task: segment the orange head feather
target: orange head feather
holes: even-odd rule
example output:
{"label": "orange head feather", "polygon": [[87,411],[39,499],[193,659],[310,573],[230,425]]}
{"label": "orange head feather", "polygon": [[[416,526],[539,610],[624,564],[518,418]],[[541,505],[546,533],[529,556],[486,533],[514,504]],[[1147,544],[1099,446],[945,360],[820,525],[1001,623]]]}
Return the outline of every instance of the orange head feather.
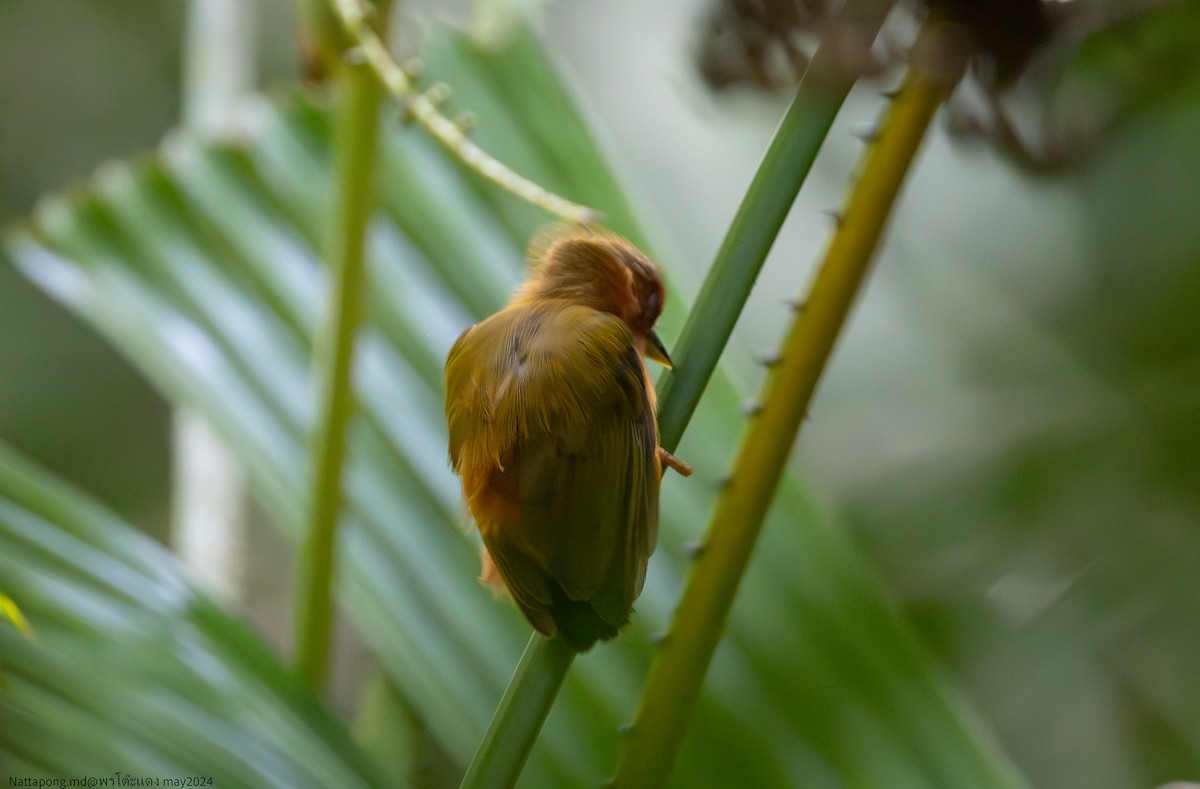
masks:
{"label": "orange head feather", "polygon": [[528,304],[547,299],[562,300],[616,315],[628,325],[645,355],[670,367],[670,359],[653,329],[661,313],[665,296],[664,287],[658,269],[642,252],[622,237],[593,227],[555,227],[541,235],[530,245],[530,257],[535,266],[528,280],[519,287],[510,305]]}

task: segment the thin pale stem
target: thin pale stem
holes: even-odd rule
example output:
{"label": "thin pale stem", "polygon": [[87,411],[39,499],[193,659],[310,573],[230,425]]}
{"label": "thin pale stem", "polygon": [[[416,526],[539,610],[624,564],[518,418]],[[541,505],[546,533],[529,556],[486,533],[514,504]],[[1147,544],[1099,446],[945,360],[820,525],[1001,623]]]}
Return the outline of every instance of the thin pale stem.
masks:
{"label": "thin pale stem", "polygon": [[863,171],[803,308],[798,313],[765,388],[761,408],[744,436],[729,484],[723,489],[710,523],[704,549],[698,554],[670,629],[652,665],[640,707],[617,768],[614,787],[664,786],[670,776],[685,728],[764,519],[818,381],[862,283],[897,194],[932,117],[961,72],[961,66],[945,68],[943,63],[928,64],[924,51],[944,49],[931,44],[941,27],[925,28],[903,86],[888,111],[878,139],[867,152]]}
{"label": "thin pale stem", "polygon": [[601,216],[597,210],[569,201],[516,172],[490,155],[466,136],[463,123],[450,120],[439,111],[437,101],[417,89],[409,75],[391,56],[383,42],[367,23],[368,13],[362,0],[329,0],[336,16],[350,40],[351,48],[346,52],[348,60],[365,62],[390,94],[398,99],[405,112],[424,128],[433,138],[474,171],[520,199],[538,207],[554,216],[569,222],[594,222]]}
{"label": "thin pale stem", "polygon": [[335,137],[335,207],[326,258],[329,262],[329,300],[317,344],[314,373],[318,388],[318,415],[312,438],[313,463],[309,517],[299,564],[295,629],[298,674],[311,686],[318,689],[323,683],[329,660],[333,619],[332,587],[336,554],[336,533],[342,498],[342,481],[348,423],[355,407],[351,376],[355,333],[362,319],[366,276],[364,258],[366,230],[374,203],[373,163],[375,159],[378,108],[381,95],[375,76],[365,66],[345,66],[339,76]]}
{"label": "thin pale stem", "polygon": [[[238,459],[209,423],[196,409],[177,405],[172,416],[172,450],[173,472],[170,544],[208,590],[227,602],[237,601],[242,595],[245,547],[244,472]],[[183,86],[183,122],[189,130],[200,135],[228,133],[238,103],[254,85],[253,46],[256,5],[238,0],[191,0],[185,34]]]}

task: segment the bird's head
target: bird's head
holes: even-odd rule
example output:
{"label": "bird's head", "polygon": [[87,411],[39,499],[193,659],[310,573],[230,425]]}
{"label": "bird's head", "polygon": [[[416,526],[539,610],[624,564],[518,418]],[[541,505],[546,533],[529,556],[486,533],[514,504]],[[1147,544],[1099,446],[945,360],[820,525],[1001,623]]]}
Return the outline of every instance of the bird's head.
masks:
{"label": "bird's head", "polygon": [[616,315],[626,323],[646,356],[669,367],[671,363],[665,349],[653,329],[662,311],[665,293],[661,277],[655,265],[636,247],[624,238],[600,229],[572,227],[554,230],[534,242],[530,250],[530,257],[535,266],[528,280],[518,291],[514,302],[527,303],[550,299],[561,299]]}

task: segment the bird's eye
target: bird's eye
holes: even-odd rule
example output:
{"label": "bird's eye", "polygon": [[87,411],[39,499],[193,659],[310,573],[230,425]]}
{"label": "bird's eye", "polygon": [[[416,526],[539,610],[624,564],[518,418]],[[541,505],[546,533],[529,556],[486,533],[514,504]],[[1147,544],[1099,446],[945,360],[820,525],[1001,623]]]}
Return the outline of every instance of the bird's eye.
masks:
{"label": "bird's eye", "polygon": [[650,291],[644,299],[643,304],[643,311],[644,315],[653,319],[657,319],[661,311],[662,303],[662,294],[656,289]]}

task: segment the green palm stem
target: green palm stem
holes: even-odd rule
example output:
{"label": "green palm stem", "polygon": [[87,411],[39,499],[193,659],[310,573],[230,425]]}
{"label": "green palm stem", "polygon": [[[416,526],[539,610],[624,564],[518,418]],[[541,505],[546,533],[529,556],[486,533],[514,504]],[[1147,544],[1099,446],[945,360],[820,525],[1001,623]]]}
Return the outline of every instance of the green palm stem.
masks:
{"label": "green palm stem", "polygon": [[326,259],[329,263],[328,300],[314,355],[314,376],[318,389],[318,412],[310,443],[313,460],[309,517],[299,560],[294,630],[297,670],[304,681],[316,690],[322,686],[329,662],[333,619],[332,587],[336,552],[336,531],[342,500],[342,475],[345,458],[347,426],[356,405],[351,381],[354,335],[363,318],[366,274],[364,256],[366,231],[375,199],[373,176],[381,89],[369,68],[359,65],[341,65],[337,81],[334,159],[335,178],[332,220],[327,239]]}
{"label": "green palm stem", "polygon": [[459,787],[495,789],[514,786],[576,653],[560,636],[548,638],[534,632],[522,656],[481,743]]}
{"label": "green palm stem", "polygon": [[[835,40],[823,41],[806,71],[796,95],[773,138],[713,264],[673,353],[674,373],[668,370],[660,387],[660,443],[671,452],[677,447],[771,246],[836,115],[858,75],[870,47],[892,4],[892,0],[845,0],[831,29],[841,31]],[[534,632],[460,786],[466,789],[505,787],[514,785],[574,658],[574,652],[557,637],[548,639]]]}
{"label": "green palm stem", "polygon": [[868,59],[869,50],[892,4],[891,0],[846,0],[830,25],[769,148],[729,228],[672,352],[673,368],[665,373],[659,385],[659,443],[670,452],[675,450],[726,345],[770,249],[843,102]]}
{"label": "green palm stem", "polygon": [[665,786],[684,735],[685,723],[692,710],[758,534],[820,376],[867,271],[896,196],[934,113],[961,75],[966,58],[950,26],[929,21],[914,48],[911,67],[884,120],[879,136],[867,152],[864,168],[803,308],[799,310],[763,392],[762,406],[746,432],[730,479],[718,500],[704,545],[692,568],[669,632],[652,663],[640,706],[616,770],[614,787]]}

